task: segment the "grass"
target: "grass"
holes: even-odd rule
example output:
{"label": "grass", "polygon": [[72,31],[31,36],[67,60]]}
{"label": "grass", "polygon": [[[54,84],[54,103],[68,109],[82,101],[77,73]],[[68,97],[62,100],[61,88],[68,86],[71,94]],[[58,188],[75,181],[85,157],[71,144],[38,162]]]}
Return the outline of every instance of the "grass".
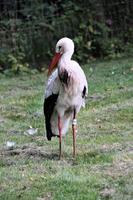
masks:
{"label": "grass", "polygon": [[[46,80],[46,75],[37,73],[27,74],[20,74],[18,77],[10,74],[0,74],[0,114],[0,199],[3,200],[53,200],[63,200],[67,199],[72,200],[107,200],[131,200],[133,195],[133,179],[132,175],[133,157],[133,100],[133,58],[128,59],[96,62],[88,64],[84,68],[89,84],[89,96],[86,102],[86,108],[81,111],[78,116],[77,151],[77,156],[74,160],[72,157],[72,136],[69,129],[69,133],[65,138],[63,147],[64,155],[63,160],[58,160],[58,140],[54,137],[50,143],[44,138],[45,132],[44,121],[42,105],[43,105],[44,87]],[[25,134],[30,125],[34,128],[38,128],[38,133],[32,136]],[[16,144],[14,149],[7,149],[6,144],[7,141],[14,141]]]}

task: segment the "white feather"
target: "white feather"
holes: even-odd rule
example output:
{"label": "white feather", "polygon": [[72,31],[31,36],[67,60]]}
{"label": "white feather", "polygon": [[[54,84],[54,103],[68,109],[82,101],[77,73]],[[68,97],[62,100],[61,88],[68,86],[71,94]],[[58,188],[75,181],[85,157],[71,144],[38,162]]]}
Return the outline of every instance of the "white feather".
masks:
{"label": "white feather", "polygon": [[56,69],[50,76],[47,82],[47,83],[45,91],[45,98],[47,98],[51,95],[54,94],[58,94],[60,89],[60,83],[58,75],[58,70]]}

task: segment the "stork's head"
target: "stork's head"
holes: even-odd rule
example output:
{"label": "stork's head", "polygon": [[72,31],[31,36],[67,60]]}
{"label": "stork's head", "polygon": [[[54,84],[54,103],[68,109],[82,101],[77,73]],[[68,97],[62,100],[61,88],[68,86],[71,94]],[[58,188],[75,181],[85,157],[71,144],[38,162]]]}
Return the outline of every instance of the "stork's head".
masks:
{"label": "stork's head", "polygon": [[58,62],[62,55],[67,54],[65,55],[69,56],[70,59],[74,51],[74,44],[72,40],[66,37],[65,37],[61,39],[57,42],[55,50],[55,54],[49,67],[48,74],[48,76],[51,75],[52,71],[57,67]]}

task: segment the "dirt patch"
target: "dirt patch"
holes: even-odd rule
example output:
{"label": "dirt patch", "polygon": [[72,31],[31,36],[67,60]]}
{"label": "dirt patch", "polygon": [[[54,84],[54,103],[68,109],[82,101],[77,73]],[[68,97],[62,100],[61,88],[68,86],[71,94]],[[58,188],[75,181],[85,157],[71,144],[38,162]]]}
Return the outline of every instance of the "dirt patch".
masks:
{"label": "dirt patch", "polygon": [[40,158],[54,160],[58,159],[58,154],[52,152],[48,152],[42,147],[38,147],[37,145],[29,144],[31,145],[27,144],[29,145],[24,145],[20,147],[15,147],[14,149],[10,149],[4,148],[0,149],[0,156],[3,157],[4,155],[4,157],[8,156],[6,157],[13,156],[17,156],[25,158],[27,157]]}
{"label": "dirt patch", "polygon": [[105,198],[108,198],[113,196],[115,192],[115,189],[111,188],[107,188],[103,189],[100,193],[101,196]]}

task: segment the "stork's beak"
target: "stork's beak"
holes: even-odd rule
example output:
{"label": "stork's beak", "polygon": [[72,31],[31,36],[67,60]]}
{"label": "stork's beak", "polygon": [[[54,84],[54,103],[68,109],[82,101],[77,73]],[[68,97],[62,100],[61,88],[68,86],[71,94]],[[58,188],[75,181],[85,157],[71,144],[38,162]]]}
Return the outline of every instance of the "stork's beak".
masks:
{"label": "stork's beak", "polygon": [[52,72],[57,66],[57,64],[61,56],[61,53],[55,53],[55,54],[52,60],[50,66],[49,64],[48,72],[48,76],[50,76]]}

